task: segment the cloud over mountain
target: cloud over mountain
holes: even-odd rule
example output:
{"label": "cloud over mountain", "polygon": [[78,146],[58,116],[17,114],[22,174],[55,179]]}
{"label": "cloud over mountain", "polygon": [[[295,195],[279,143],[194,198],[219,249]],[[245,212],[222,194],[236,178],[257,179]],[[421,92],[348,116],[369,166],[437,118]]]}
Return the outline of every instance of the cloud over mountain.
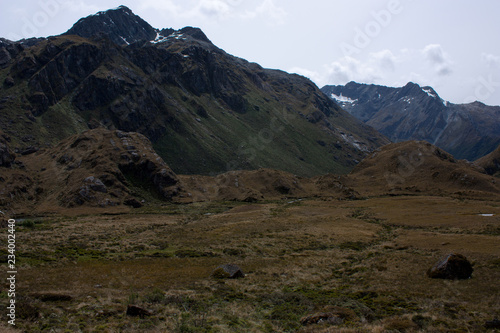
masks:
{"label": "cloud over mountain", "polygon": [[434,68],[435,72],[440,76],[444,76],[448,75],[452,73],[452,62],[449,57],[444,51],[441,45],[437,44],[430,44],[425,47],[422,51],[422,53],[427,62],[431,64]]}

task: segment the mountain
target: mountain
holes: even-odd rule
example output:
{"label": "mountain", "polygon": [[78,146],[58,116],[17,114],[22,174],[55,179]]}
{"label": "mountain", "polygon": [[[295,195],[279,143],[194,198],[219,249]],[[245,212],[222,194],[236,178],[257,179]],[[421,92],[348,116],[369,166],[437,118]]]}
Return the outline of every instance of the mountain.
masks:
{"label": "mountain", "polygon": [[386,145],[373,152],[356,166],[349,175],[341,176],[330,174],[308,178],[295,175],[284,171],[268,169],[230,171],[214,176],[176,174],[155,151],[150,141],[143,134],[96,128],[66,138],[53,147],[26,154],[15,154],[10,147],[10,138],[0,132],[0,206],[3,212],[19,215],[70,214],[86,214],[90,209],[103,213],[123,213],[142,206],[154,207],[165,202],[184,203],[211,201],[237,201],[250,202],[308,197],[350,199],[366,196],[422,194],[433,195],[454,195],[481,198],[500,195],[500,186],[494,177],[481,173],[484,169],[462,160],[457,160],[451,155],[428,143],[412,141]]}
{"label": "mountain", "polygon": [[493,151],[500,143],[500,106],[488,106],[478,102],[467,104],[453,104],[441,99],[432,87],[422,87],[411,82],[401,88],[394,88],[376,85],[368,85],[351,82],[344,86],[325,86],[321,90],[337,102],[346,110],[357,118],[378,130],[394,142],[399,142],[409,140],[425,140],[449,152],[459,159],[467,159],[472,161]]}
{"label": "mountain", "polygon": [[500,194],[500,184],[492,177],[483,173],[482,169],[469,162],[462,160],[458,160],[450,154],[435,146],[425,141],[407,141],[387,145],[374,152],[355,167],[349,175],[350,182],[345,184],[357,190],[361,195],[382,195],[383,193],[391,195],[412,194],[442,195],[446,194],[474,196],[496,195]]}
{"label": "mountain", "polygon": [[9,138],[0,133],[0,206],[5,213],[32,215],[54,213],[87,213],[89,208],[110,212],[122,212],[148,204],[168,202],[185,203],[214,200],[254,202],[261,199],[271,200],[312,196],[321,196],[345,198],[356,197],[356,192],[340,183],[338,177],[324,176],[313,178],[304,178],[283,171],[267,169],[230,171],[216,176],[184,175],[176,175],[160,156],[156,154],[150,141],[144,136],[138,133],[97,128],[68,137],[53,147],[24,155],[13,153],[9,146]]}
{"label": "mountain", "polygon": [[67,32],[59,36],[14,42],[2,40],[0,46],[0,128],[12,141],[10,145],[15,153],[30,152],[56,145],[62,139],[95,128],[141,133],[149,139],[160,156],[178,174],[214,174],[239,169],[274,168],[305,176],[323,174],[328,172],[348,173],[367,153],[390,141],[343,110],[308,79],[276,70],[265,69],[258,65],[228,54],[214,45],[199,28],[188,27],[178,30],[153,28],[126,7],[122,6],[81,19]]}
{"label": "mountain", "polygon": [[104,11],[81,19],[76,23],[64,35],[77,35],[83,37],[90,38],[97,35],[102,34],[108,37],[114,43],[118,45],[127,45],[144,40],[155,40],[158,31],[141,18],[133,13],[130,9],[124,6],[120,6],[114,10]]}

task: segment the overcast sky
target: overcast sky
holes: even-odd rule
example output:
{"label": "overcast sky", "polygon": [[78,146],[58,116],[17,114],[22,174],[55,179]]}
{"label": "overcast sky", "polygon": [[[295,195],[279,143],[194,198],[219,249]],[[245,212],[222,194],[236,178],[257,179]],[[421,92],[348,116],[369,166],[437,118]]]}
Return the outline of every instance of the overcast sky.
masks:
{"label": "overcast sky", "polygon": [[229,53],[269,68],[274,68],[301,74],[310,78],[320,87],[326,84],[344,84],[350,81],[396,86],[401,86],[411,81],[423,86],[430,85],[446,100],[457,104],[478,100],[490,105],[500,105],[500,0],[352,0],[348,1],[328,0],[173,0],[16,0],[2,3],[0,15],[0,37],[16,40],[23,37],[58,35],[69,29],[79,18],[124,4],[156,28],[199,26],[215,44]]}

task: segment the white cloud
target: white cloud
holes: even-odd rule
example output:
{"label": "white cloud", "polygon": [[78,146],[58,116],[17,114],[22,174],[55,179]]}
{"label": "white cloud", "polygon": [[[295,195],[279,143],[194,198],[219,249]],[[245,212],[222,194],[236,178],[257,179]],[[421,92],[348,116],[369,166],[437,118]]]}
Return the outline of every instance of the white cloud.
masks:
{"label": "white cloud", "polygon": [[143,11],[148,9],[152,9],[160,13],[168,13],[174,16],[180,16],[183,10],[180,6],[176,4],[171,0],[164,0],[160,1],[156,0],[143,0],[138,3],[138,10]]}
{"label": "white cloud", "polygon": [[429,44],[421,51],[425,59],[429,63],[434,67],[435,73],[441,76],[445,76],[449,75],[453,72],[452,67],[453,63],[447,54],[443,50],[440,44]]}
{"label": "white cloud", "polygon": [[330,64],[327,68],[328,77],[329,81],[347,83],[345,82],[354,81],[361,82],[372,83],[381,78],[381,72],[378,68],[374,67],[372,62],[364,63],[357,59],[350,57],[344,57]]}
{"label": "white cloud", "polygon": [[286,20],[288,13],[283,8],[276,5],[273,0],[263,0],[263,2],[252,11],[247,11],[243,16],[244,18],[253,19],[257,17],[264,17],[268,18],[271,24],[276,25],[284,24]]}
{"label": "white cloud", "polygon": [[201,20],[199,19],[216,20],[222,20],[234,17],[235,13],[235,8],[234,4],[239,0],[198,0],[184,1],[180,5],[178,1],[168,0],[159,1],[155,0],[142,0],[139,6],[140,10],[151,9],[161,13],[169,15],[169,16]]}
{"label": "white cloud", "polygon": [[226,1],[222,0],[201,0],[198,5],[194,9],[194,16],[198,15],[205,17],[219,19],[224,19],[230,17],[232,13],[232,9],[230,5]]}
{"label": "white cloud", "polygon": [[290,73],[295,73],[301,75],[310,79],[314,82],[319,85],[323,83],[324,86],[325,82],[325,78],[320,74],[314,71],[309,70],[304,68],[296,67],[291,68],[287,71]]}
{"label": "white cloud", "polygon": [[288,13],[281,7],[275,4],[275,0],[263,0],[257,4],[245,2],[241,0],[186,0],[181,3],[173,0],[164,0],[160,1],[154,0],[141,0],[139,7],[142,10],[151,9],[171,16],[189,19],[219,21],[234,19],[252,20],[255,19],[265,19],[273,25],[284,24]]}
{"label": "white cloud", "polygon": [[348,56],[339,59],[329,64],[324,66],[324,71],[320,73],[306,69],[297,67],[290,69],[290,72],[298,73],[309,78],[314,81],[317,85],[321,86],[327,84],[345,84],[351,81],[366,83],[375,83],[379,82],[385,77],[388,71],[395,72],[396,63],[402,61],[389,50],[383,50],[375,53],[370,53],[368,60],[364,62],[356,58]]}
{"label": "white cloud", "polygon": [[396,56],[389,50],[387,49],[379,52],[373,53],[370,54],[371,58],[377,65],[381,67],[381,69],[393,71],[395,71],[395,64],[397,60]]}
{"label": "white cloud", "polygon": [[486,53],[482,53],[481,56],[481,60],[487,64],[489,66],[487,67],[496,68],[500,67],[500,57],[495,55]]}
{"label": "white cloud", "polygon": [[82,0],[65,0],[63,1],[58,1],[63,5],[64,9],[66,9],[74,12],[83,13],[93,13],[98,12],[99,8],[97,5],[89,4]]}

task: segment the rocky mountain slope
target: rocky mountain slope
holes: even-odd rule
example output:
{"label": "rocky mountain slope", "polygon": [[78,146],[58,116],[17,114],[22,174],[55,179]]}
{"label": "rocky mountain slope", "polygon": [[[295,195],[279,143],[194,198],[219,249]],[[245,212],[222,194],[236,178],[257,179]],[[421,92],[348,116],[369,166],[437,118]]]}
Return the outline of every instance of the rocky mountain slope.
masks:
{"label": "rocky mountain slope", "polygon": [[125,6],[80,19],[66,34],[49,38],[15,42],[2,40],[0,46],[0,128],[12,139],[11,148],[19,153],[52,146],[68,136],[98,127],[141,133],[151,140],[156,151],[175,172],[183,174],[210,174],[240,169],[275,168],[306,176],[331,172],[346,173],[369,152],[390,141],[343,110],[306,78],[275,70],[270,70],[230,55],[213,45],[200,29],[189,27],[178,30],[153,28]]}
{"label": "rocky mountain slope", "polygon": [[430,87],[422,87],[412,82],[401,88],[392,88],[383,86],[360,84],[351,82],[344,86],[325,86],[321,90],[342,106],[346,110],[359,119],[378,130],[394,142],[399,142],[409,140],[425,140],[445,150],[460,159],[467,159],[472,161],[491,152],[500,144],[500,106],[488,106],[478,102],[467,104],[453,104],[445,101]]}
{"label": "rocky mountain slope", "polygon": [[100,128],[67,138],[54,147],[24,156],[12,154],[12,162],[8,165],[4,164],[1,168],[0,191],[0,205],[5,210],[35,210],[49,212],[64,207],[69,208],[82,206],[111,207],[124,205],[138,207],[142,204],[135,198],[140,196],[141,188],[151,196],[164,200],[172,200],[173,197],[182,195],[182,190],[178,178],[153,149],[149,140],[141,134],[107,130]]}
{"label": "rocky mountain slope", "polygon": [[428,143],[422,142],[408,142],[386,145],[365,159],[346,177],[330,174],[308,178],[277,170],[267,169],[231,171],[215,176],[191,175],[179,175],[173,172],[161,157],[156,154],[150,141],[142,134],[97,128],[64,139],[54,147],[23,155],[14,153],[10,147],[9,137],[0,133],[0,208],[11,215],[82,214],[91,209],[98,212],[117,213],[144,206],[158,207],[167,202],[180,204],[209,201],[232,201],[255,202],[263,200],[294,200],[311,197],[350,199],[368,196],[411,194],[462,195],[469,197],[489,197],[500,194],[498,178],[482,173],[483,169],[470,163],[454,159],[451,155]]}
{"label": "rocky mountain slope", "polygon": [[9,146],[8,137],[0,134],[0,206],[4,212],[8,212],[14,215],[69,212],[81,213],[90,207],[116,212],[140,207],[144,204],[161,204],[165,202],[186,203],[213,200],[234,200],[252,202],[264,199],[300,198],[315,195],[350,198],[356,195],[355,191],[343,185],[337,176],[323,176],[315,178],[304,178],[282,171],[267,169],[248,171],[232,171],[212,177],[196,175],[176,175],[164,161],[154,150],[150,141],[141,134],[98,128],[75,135],[63,140],[54,147],[23,155],[14,154]]}

